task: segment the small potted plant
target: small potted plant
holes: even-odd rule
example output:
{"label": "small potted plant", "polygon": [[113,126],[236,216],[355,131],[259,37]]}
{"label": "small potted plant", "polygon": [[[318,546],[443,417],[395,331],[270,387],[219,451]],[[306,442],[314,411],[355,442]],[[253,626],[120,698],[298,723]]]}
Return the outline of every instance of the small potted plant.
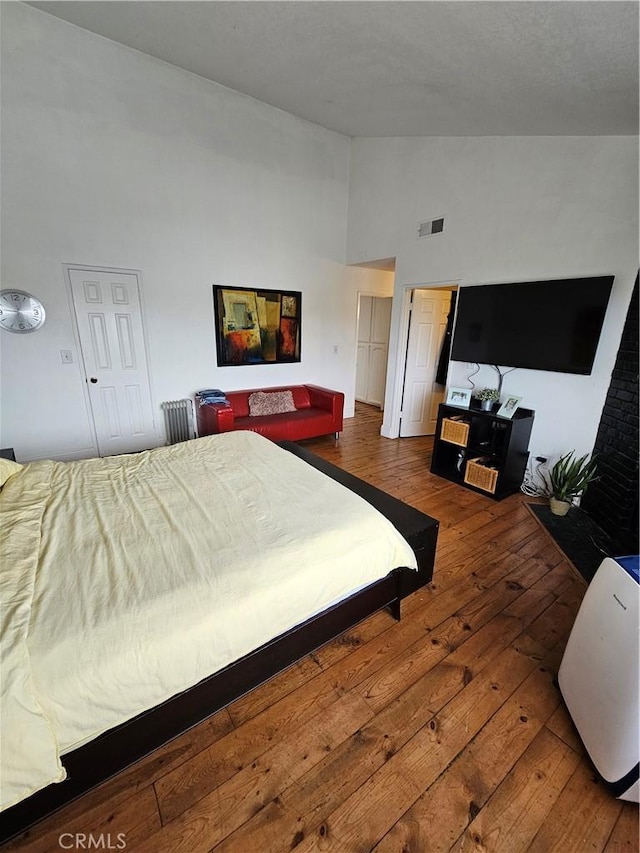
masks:
{"label": "small potted plant", "polygon": [[475,396],[481,403],[481,409],[485,411],[492,411],[493,403],[499,401],[500,393],[496,388],[482,388]]}
{"label": "small potted plant", "polygon": [[570,451],[559,458],[546,475],[542,474],[546,488],[546,494],[549,498],[551,513],[561,516],[566,515],[574,500],[585,492],[589,483],[596,479],[596,470],[598,462],[596,457],[589,459],[587,454],[579,458],[575,458],[575,451]]}

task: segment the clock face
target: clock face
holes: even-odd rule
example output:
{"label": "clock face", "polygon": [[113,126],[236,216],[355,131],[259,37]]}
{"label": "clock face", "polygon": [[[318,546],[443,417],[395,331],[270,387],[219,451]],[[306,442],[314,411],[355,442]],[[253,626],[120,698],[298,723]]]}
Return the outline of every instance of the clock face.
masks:
{"label": "clock face", "polygon": [[45,311],[41,302],[30,294],[21,290],[5,289],[0,292],[0,328],[16,333],[26,333],[35,331],[42,326],[45,320]]}

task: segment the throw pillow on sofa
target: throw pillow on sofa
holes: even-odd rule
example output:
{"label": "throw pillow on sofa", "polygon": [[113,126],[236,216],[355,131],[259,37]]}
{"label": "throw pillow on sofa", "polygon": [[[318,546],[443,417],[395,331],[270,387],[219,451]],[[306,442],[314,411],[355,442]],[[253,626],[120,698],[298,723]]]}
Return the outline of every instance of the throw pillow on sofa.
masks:
{"label": "throw pillow on sofa", "polygon": [[286,391],[270,392],[254,392],[249,397],[249,416],[264,416],[291,412],[295,412],[296,408],[294,404],[292,391],[288,390]]}

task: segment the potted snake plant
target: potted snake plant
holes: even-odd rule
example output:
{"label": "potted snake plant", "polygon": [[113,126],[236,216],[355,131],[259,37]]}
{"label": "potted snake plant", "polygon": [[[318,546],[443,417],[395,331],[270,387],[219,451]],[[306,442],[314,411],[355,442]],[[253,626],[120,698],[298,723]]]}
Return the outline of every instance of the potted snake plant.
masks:
{"label": "potted snake plant", "polygon": [[575,451],[570,451],[559,458],[543,478],[545,482],[545,493],[549,497],[551,513],[561,516],[566,515],[573,502],[585,492],[588,486],[596,477],[596,472],[598,461],[596,457],[589,459],[589,453],[575,459]]}

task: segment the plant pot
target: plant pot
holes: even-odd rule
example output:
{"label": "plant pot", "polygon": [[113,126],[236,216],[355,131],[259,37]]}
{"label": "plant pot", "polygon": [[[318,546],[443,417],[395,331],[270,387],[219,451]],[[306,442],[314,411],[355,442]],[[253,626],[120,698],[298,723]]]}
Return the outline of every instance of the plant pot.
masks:
{"label": "plant pot", "polygon": [[560,516],[565,516],[568,512],[571,506],[571,503],[567,501],[561,500],[552,497],[549,499],[551,512],[555,515]]}
{"label": "plant pot", "polygon": [[484,411],[488,411],[488,412],[492,411],[494,401],[488,399],[486,400],[482,400],[481,403],[481,410]]}

